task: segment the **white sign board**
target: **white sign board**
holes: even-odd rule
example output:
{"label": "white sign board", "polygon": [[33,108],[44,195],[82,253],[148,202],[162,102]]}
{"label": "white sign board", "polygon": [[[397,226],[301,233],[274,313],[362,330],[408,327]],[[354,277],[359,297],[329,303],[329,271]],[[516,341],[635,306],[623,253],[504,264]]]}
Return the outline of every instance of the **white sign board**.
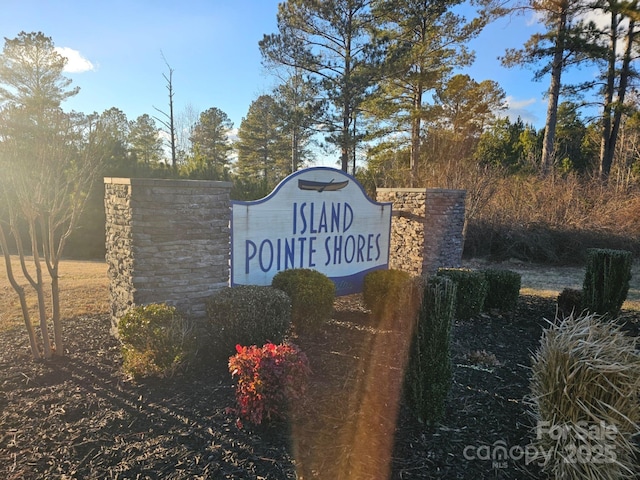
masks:
{"label": "white sign board", "polygon": [[391,219],[391,203],[376,203],[369,199],[356,179],[340,170],[326,167],[316,167],[295,172],[280,183],[271,194],[261,200],[249,202],[233,201],[231,232],[231,285],[270,285],[274,275],[280,271],[295,268],[314,269],[327,275],[336,285],[336,295],[344,295],[361,291],[364,276],[370,271],[388,268]]}

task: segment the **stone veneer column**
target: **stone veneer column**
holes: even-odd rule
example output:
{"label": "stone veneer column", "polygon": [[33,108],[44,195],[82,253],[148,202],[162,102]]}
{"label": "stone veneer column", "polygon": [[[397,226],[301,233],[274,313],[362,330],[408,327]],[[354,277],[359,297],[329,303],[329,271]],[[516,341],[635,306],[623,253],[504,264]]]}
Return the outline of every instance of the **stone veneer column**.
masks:
{"label": "stone veneer column", "polygon": [[413,188],[401,189],[378,188],[376,201],[383,202],[392,202],[392,219],[389,268],[404,270],[414,275],[431,274],[441,267],[460,267],[463,247],[463,232],[465,212],[465,200],[466,192],[462,190],[426,189]]}
{"label": "stone veneer column", "polygon": [[203,318],[206,313],[205,301],[214,292],[227,285],[229,280],[230,194],[231,183],[212,181],[116,178],[105,178],[106,246],[111,306],[112,326],[132,306],[154,303],[167,303],[175,306],[182,312],[194,318]]}

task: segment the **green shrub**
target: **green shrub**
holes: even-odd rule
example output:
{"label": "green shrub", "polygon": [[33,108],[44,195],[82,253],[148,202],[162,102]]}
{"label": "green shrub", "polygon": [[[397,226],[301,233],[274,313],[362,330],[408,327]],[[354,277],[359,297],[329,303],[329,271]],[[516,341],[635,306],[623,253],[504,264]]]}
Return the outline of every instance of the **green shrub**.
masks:
{"label": "green shrub", "polygon": [[413,281],[412,277],[408,272],[390,269],[388,270],[375,270],[365,275],[363,285],[363,300],[366,307],[372,312],[372,316],[376,319],[381,319],[383,315],[394,316],[402,313],[403,311],[410,303]]}
{"label": "green shrub", "polygon": [[563,317],[567,317],[572,314],[577,315],[582,311],[582,290],[570,288],[564,288],[557,298],[557,303],[558,311]]}
{"label": "green shrub", "polygon": [[557,325],[552,325],[543,332],[540,345],[533,358],[531,389],[533,412],[537,423],[534,442],[538,452],[546,452],[550,459],[543,466],[550,478],[575,479],[610,479],[633,478],[637,470],[637,461],[634,456],[640,454],[639,446],[633,437],[640,432],[640,413],[638,393],[640,389],[640,352],[637,348],[638,339],[626,335],[610,322],[604,322],[595,314],[587,314],[576,317],[572,314]]}
{"label": "green shrub", "polygon": [[444,417],[445,401],[451,386],[452,375],[451,348],[451,327],[455,308],[456,284],[450,279],[444,276],[432,276],[421,280],[422,300],[413,334],[405,380],[405,390],[408,403],[420,421],[431,425]]}
{"label": "green shrub", "polygon": [[269,286],[248,286],[226,287],[212,295],[206,302],[207,316],[208,321],[207,328],[212,350],[212,354],[216,357],[227,359],[236,351],[236,345],[256,345],[260,346],[268,342],[281,343],[291,328],[291,302],[288,296],[282,291]]}
{"label": "green shrub", "polygon": [[631,276],[631,270],[632,256],[631,252],[623,250],[599,249],[588,249],[587,254],[587,260],[582,299],[584,308],[589,311],[601,315],[607,314],[614,318],[618,315],[628,293]]}
{"label": "green shrub", "polygon": [[172,375],[191,361],[196,349],[196,343],[192,323],[178,313],[175,307],[162,304],[152,304],[131,308],[118,322],[118,334],[122,343],[123,363],[123,369],[135,378],[150,376],[159,376],[164,377]]}
{"label": "green shrub", "polygon": [[437,273],[438,276],[446,276],[454,281],[457,286],[455,314],[456,318],[460,320],[466,320],[481,313],[482,312],[488,288],[488,283],[484,275],[481,271],[458,268],[440,268]]}
{"label": "green shrub", "polygon": [[292,310],[291,317],[293,325],[299,330],[312,329],[316,328],[332,316],[335,297],[335,285],[327,276],[315,270],[302,268],[285,270],[277,273],[272,280],[272,286],[285,292],[291,299]]}
{"label": "green shrub", "polygon": [[521,275],[514,271],[498,269],[485,269],[481,271],[484,275],[487,282],[487,291],[484,303],[484,310],[487,311],[494,309],[504,312],[512,311],[516,308],[519,296],[521,285]]}

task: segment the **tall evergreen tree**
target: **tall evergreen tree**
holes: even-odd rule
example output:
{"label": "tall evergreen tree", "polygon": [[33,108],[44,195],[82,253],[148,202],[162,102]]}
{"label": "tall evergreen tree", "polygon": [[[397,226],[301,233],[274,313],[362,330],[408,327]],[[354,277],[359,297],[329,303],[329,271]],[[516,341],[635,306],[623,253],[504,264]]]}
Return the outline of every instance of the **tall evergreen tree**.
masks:
{"label": "tall evergreen tree", "polygon": [[113,107],[101,113],[98,120],[102,126],[104,137],[105,154],[104,171],[105,176],[131,176],[132,172],[131,167],[131,159],[135,159],[133,155],[129,155],[129,148],[128,148],[130,124],[124,112],[117,108]]}
{"label": "tall evergreen tree", "polygon": [[[547,30],[540,34],[534,34],[526,43],[522,49],[509,49],[502,58],[502,63],[507,66],[522,65],[531,65],[538,68],[533,75],[538,80],[549,74],[550,78],[547,111],[540,169],[543,174],[547,174],[553,166],[555,159],[554,145],[559,101],[563,85],[562,80],[562,73],[571,65],[581,64],[598,56],[599,52],[596,46],[597,32],[594,24],[583,19],[590,6],[588,0],[529,0],[525,10],[531,9],[538,15]],[[582,85],[573,87],[573,91],[580,91],[589,85],[589,81]]]}
{"label": "tall evergreen tree", "polygon": [[452,12],[453,7],[461,4],[463,0],[376,0],[372,6],[376,23],[376,37],[386,44],[385,77],[375,101],[368,105],[373,113],[386,122],[391,119],[391,128],[410,135],[410,184],[415,185],[423,134],[423,121],[429,114],[431,107],[425,103],[426,96],[442,86],[455,68],[469,64],[473,58],[465,44],[482,30],[491,16],[485,13],[470,21]]}
{"label": "tall evergreen tree", "polygon": [[373,84],[378,72],[371,67],[376,49],[367,32],[371,24],[370,6],[371,0],[289,0],[279,5],[277,17],[279,33],[265,35],[259,44],[265,63],[276,66],[284,66],[296,68],[317,79],[322,94],[329,106],[321,120],[328,131],[327,141],[339,147],[342,170],[347,171],[350,163],[354,158],[356,147],[362,135],[358,130],[356,121],[363,101]]}
{"label": "tall evergreen tree", "polygon": [[[606,181],[610,173],[616,149],[617,140],[625,107],[625,98],[628,92],[630,78],[636,74],[632,69],[632,62],[638,55],[637,39],[638,29],[636,23],[640,18],[640,10],[638,6],[638,1],[628,1],[606,0],[595,4],[609,16],[609,28],[604,31],[607,41],[604,73],[603,76],[603,107],[601,121],[602,131],[599,162],[600,166],[599,171],[601,179]],[[624,46],[620,55],[619,44],[624,41]]]}
{"label": "tall evergreen tree", "polygon": [[236,145],[238,157],[236,168],[237,173],[243,178],[254,180],[263,180],[270,185],[285,177],[289,172],[290,151],[288,142],[283,131],[284,122],[278,115],[278,109],[275,99],[268,95],[262,95],[251,103],[247,116],[240,123]]}
{"label": "tall evergreen tree", "polygon": [[[506,108],[504,91],[495,82],[488,80],[478,83],[467,75],[459,74],[453,76],[442,86],[436,89],[430,116],[425,122],[425,139],[422,143],[422,156],[430,166],[442,162],[453,165],[459,165],[466,160],[471,160],[481,134],[495,122],[498,113]],[[424,176],[418,176],[418,180],[423,180]]]}
{"label": "tall evergreen tree", "polygon": [[513,172],[521,170],[529,165],[528,158],[532,150],[536,149],[540,138],[533,127],[527,125],[519,118],[514,122],[505,117],[497,121],[481,135],[473,157],[481,164],[507,168]]}
{"label": "tall evergreen tree", "polygon": [[0,105],[9,105],[25,107],[35,112],[41,112],[53,108],[58,108],[63,101],[79,93],[79,87],[70,88],[72,80],[62,75],[67,60],[56,52],[52,39],[41,32],[33,33],[27,33],[23,31],[15,39],[5,39],[5,44],[0,60]]}
{"label": "tall evergreen tree", "polygon": [[456,134],[464,137],[477,138],[495,119],[497,114],[506,109],[506,94],[495,81],[487,80],[478,83],[468,75],[464,74],[453,75],[443,86],[436,88],[434,99],[436,109],[435,114],[435,122],[439,127],[452,130]]}
{"label": "tall evergreen tree", "polygon": [[163,143],[159,135],[159,131],[152,117],[147,114],[143,114],[130,123],[128,139],[131,153],[136,160],[146,165],[150,165],[158,163],[162,159],[163,149]]}
{"label": "tall evergreen tree", "polygon": [[593,152],[585,151],[584,141],[587,133],[587,129],[578,112],[578,105],[571,102],[562,102],[558,107],[558,117],[556,133],[555,146],[556,156],[558,163],[564,171],[576,171],[580,173],[586,172],[592,160],[594,159]]}
{"label": "tall evergreen tree", "polygon": [[198,156],[201,156],[211,179],[222,179],[227,177],[230,157],[233,147],[229,140],[229,134],[234,125],[225,112],[216,107],[212,107],[201,113],[198,122],[194,127],[190,138],[193,149],[193,156],[191,160]]}
{"label": "tall evergreen tree", "polygon": [[290,173],[297,171],[304,162],[312,157],[308,147],[314,134],[318,132],[318,120],[322,114],[322,103],[318,96],[317,83],[305,78],[303,74],[298,71],[288,77],[286,81],[276,88],[273,95],[276,101],[278,114],[283,122],[283,131],[288,137],[290,141],[291,160],[290,165]]}

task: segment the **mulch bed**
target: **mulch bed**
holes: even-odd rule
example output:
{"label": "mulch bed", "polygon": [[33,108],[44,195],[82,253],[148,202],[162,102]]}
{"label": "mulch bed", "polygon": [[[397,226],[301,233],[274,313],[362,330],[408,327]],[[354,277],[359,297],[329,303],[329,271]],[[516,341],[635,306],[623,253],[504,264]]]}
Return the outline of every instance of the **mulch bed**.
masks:
{"label": "mulch bed", "polygon": [[[530,353],[536,348],[546,319],[555,317],[554,301],[522,295],[516,312],[506,315],[483,315],[468,321],[457,321],[452,332],[454,376],[444,422],[432,428],[419,424],[399,399],[402,364],[399,348],[403,343],[395,330],[374,326],[358,295],[337,299],[334,318],[316,333],[295,339],[309,357],[313,373],[306,399],[294,408],[289,422],[252,429],[238,427],[228,408],[234,403],[233,384],[224,368],[203,369],[170,379],[134,383],[122,373],[118,341],[110,336],[108,316],[83,317],[66,320],[67,356],[50,362],[31,362],[25,333],[19,328],[0,334],[0,477],[8,479],[312,479],[429,479],[540,478],[539,468],[523,459],[496,461],[474,458],[498,445],[524,448],[532,440],[532,423],[525,400],[528,392]],[[631,335],[639,335],[637,315],[626,314]]]}

